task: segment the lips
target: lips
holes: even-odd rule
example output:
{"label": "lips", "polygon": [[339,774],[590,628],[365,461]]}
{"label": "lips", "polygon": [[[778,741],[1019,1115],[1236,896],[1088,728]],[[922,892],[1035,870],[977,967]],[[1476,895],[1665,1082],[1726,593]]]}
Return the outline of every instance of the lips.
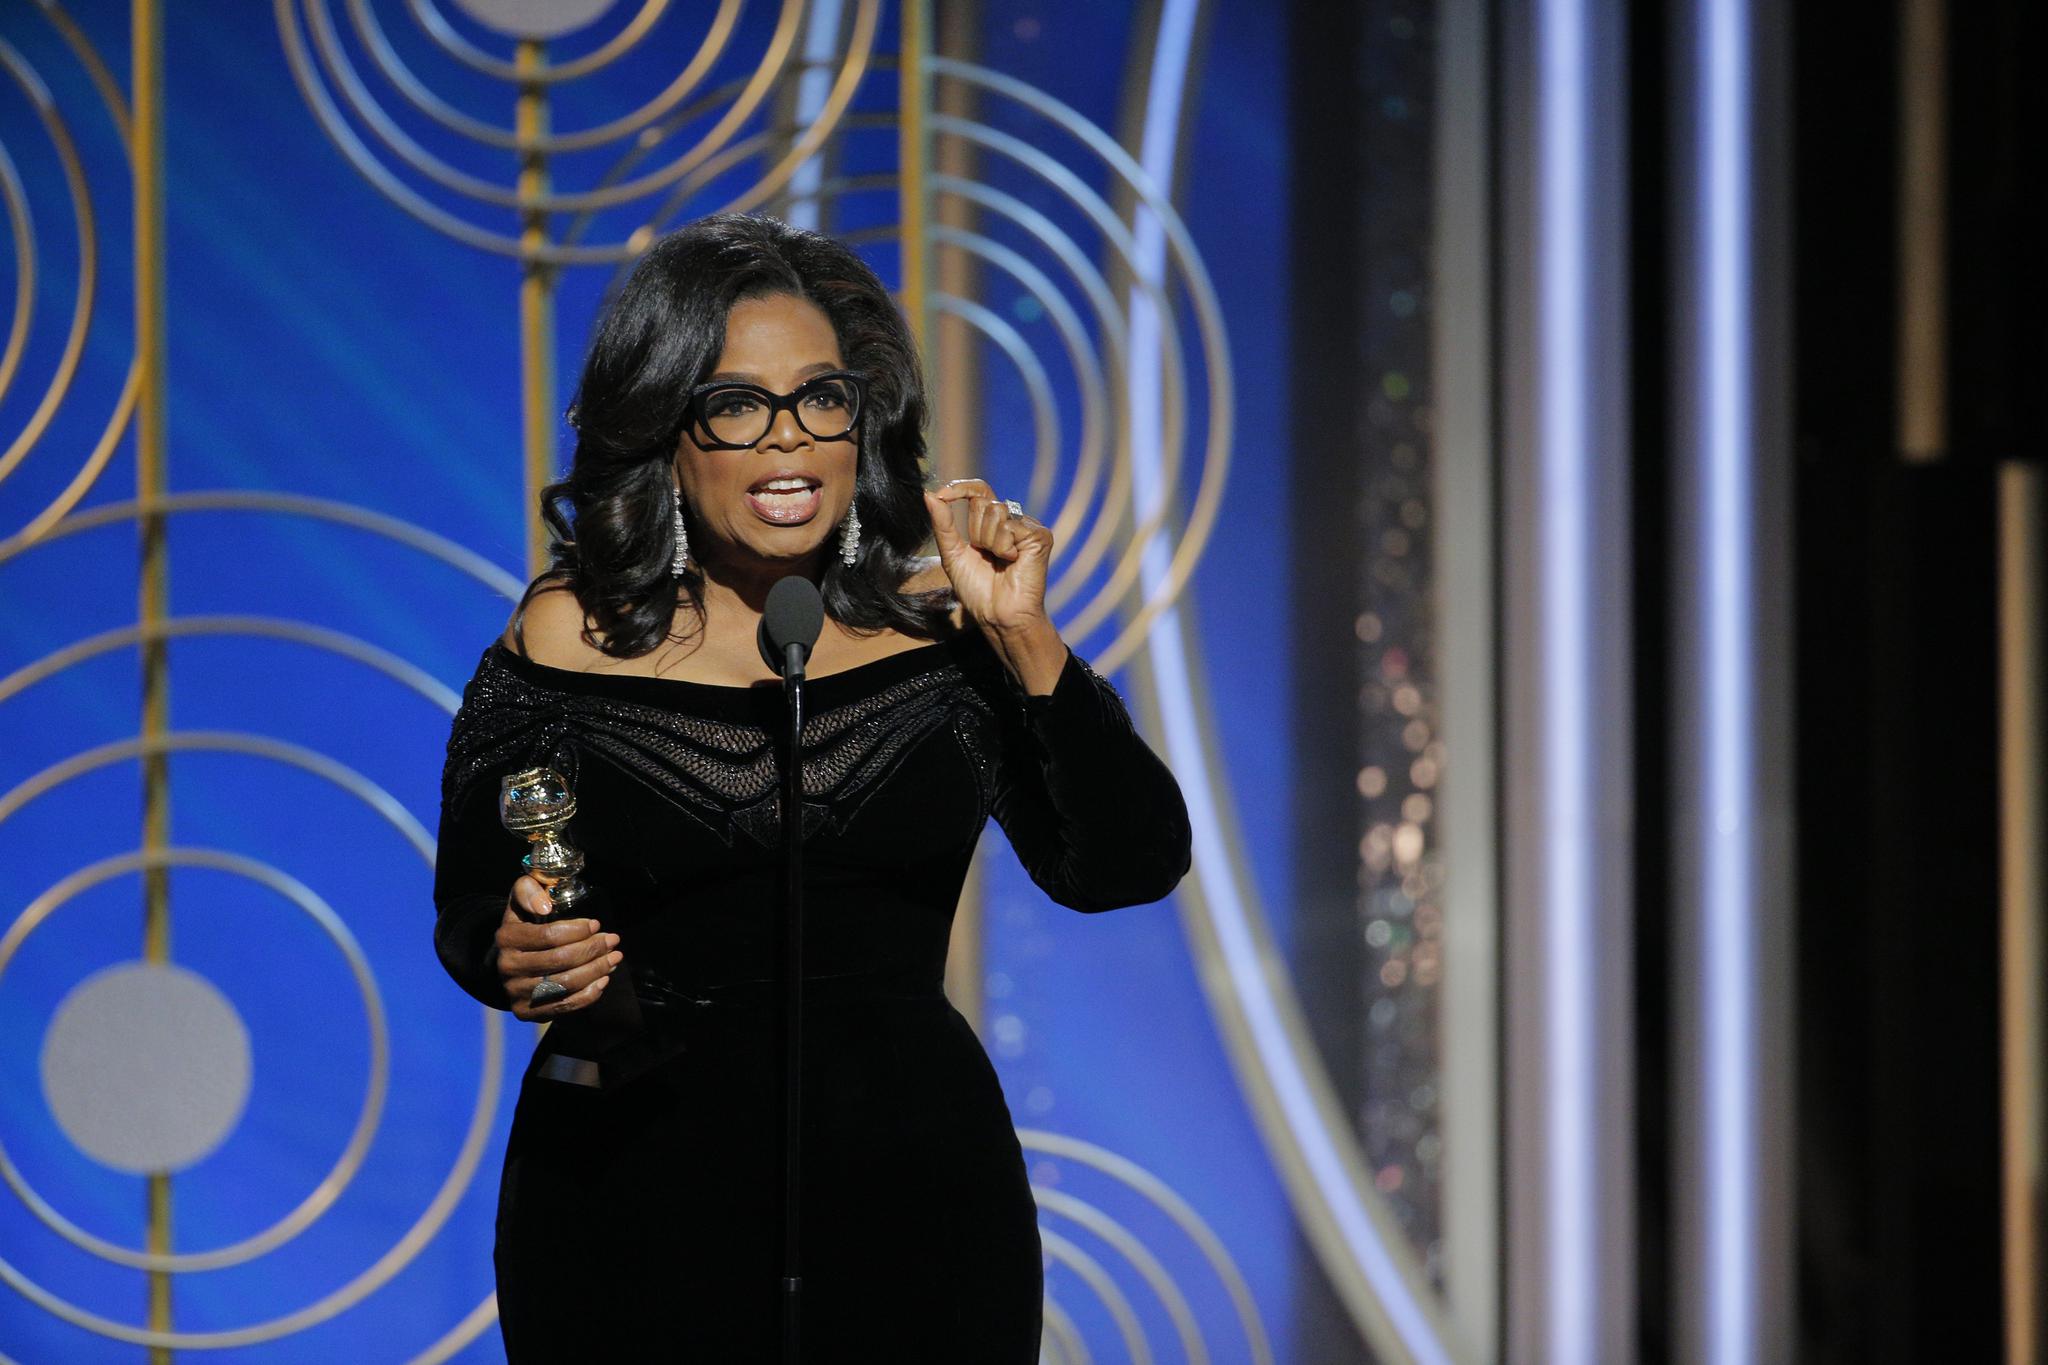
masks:
{"label": "lips", "polygon": [[758,517],[772,524],[783,526],[801,525],[815,517],[822,503],[821,484],[811,476],[788,472],[779,472],[765,477],[747,491],[747,501]]}

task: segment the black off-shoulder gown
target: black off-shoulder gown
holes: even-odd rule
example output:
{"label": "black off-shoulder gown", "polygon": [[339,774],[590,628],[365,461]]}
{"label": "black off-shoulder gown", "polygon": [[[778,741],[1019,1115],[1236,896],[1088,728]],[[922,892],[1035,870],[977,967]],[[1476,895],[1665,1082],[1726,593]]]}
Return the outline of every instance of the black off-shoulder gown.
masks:
{"label": "black off-shoulder gown", "polygon": [[[506,1009],[491,942],[527,844],[502,829],[496,807],[500,775],[545,762],[569,776],[580,806],[570,827],[624,956],[620,970],[640,1001],[645,1029],[603,1089],[549,1078],[539,1064],[576,1036],[572,1015],[544,1034],[521,1085],[501,1176],[494,1255],[502,1332],[510,1361],[747,1361],[775,1359],[780,1105],[774,978],[780,902],[781,813],[774,736],[784,705],[778,684],[744,687],[553,668],[491,643],[465,689],[446,752],[435,890],[437,954],[454,980],[483,1003]],[[1057,903],[1089,912],[1160,900],[1189,867],[1188,817],[1176,780],[1138,735],[1116,690],[1071,652],[1050,695],[1027,696],[972,627],[941,640],[808,681],[803,749],[806,883],[803,1193],[804,1344],[806,1361],[1035,1362],[1039,1345],[1043,1263],[1026,1168],[996,1075],[974,1032],[940,991],[950,924],[980,830],[994,816],[1032,879]]]}

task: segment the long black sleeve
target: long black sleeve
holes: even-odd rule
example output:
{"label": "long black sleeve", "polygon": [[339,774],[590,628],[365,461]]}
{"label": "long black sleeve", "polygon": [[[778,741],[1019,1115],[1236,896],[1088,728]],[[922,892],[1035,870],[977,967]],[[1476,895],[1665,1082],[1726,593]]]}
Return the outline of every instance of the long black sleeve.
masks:
{"label": "long black sleeve", "polygon": [[575,784],[578,758],[566,717],[543,696],[492,665],[487,646],[452,721],[441,776],[441,803],[433,896],[436,913],[434,944],[445,970],[470,995],[493,1008],[511,1009],[497,970],[495,935],[514,882],[523,874],[528,842],[504,828],[497,807],[501,775],[545,764]]}
{"label": "long black sleeve", "polygon": [[497,812],[497,783],[478,780],[467,785],[458,795],[443,795],[432,898],[436,909],[434,949],[448,973],[469,995],[497,1009],[511,1008],[497,969],[494,937],[514,882],[525,870],[520,861],[529,844],[503,827]]}
{"label": "long black sleeve", "polygon": [[1191,832],[1184,798],[1173,774],[1137,732],[1116,689],[1070,650],[1053,691],[1044,697],[1027,694],[1003,671],[1009,705],[1003,708],[1003,753],[993,793],[992,812],[1033,881],[1057,903],[1088,913],[1155,901],[1170,893],[1191,866]]}

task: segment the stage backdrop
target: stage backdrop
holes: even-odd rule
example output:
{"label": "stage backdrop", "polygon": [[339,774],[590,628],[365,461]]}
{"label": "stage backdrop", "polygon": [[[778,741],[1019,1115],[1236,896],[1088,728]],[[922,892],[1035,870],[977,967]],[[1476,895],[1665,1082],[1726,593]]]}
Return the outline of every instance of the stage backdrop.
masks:
{"label": "stage backdrop", "polygon": [[[1047,1247],[1047,1360],[1472,1359],[1449,1307],[1438,1033],[1448,908],[1434,799],[1445,767],[1433,660],[1427,248],[1429,6],[1375,8],[1361,96],[1389,153],[1374,172],[1408,216],[1379,220],[1389,273],[1344,283],[1369,317],[1351,381],[1317,393],[1333,444],[1299,451],[1290,244],[1332,165],[1322,129],[1292,126],[1287,11],[1263,4],[655,0],[275,0],[275,4],[84,0],[0,8],[0,182],[12,232],[0,281],[13,308],[0,376],[0,1128],[0,1355],[16,1360],[483,1361],[499,1359],[489,1253],[498,1161],[531,1028],[463,997],[432,956],[430,886],[441,752],[460,689],[539,560],[534,495],[573,448],[562,413],[599,302],[655,235],[719,207],[766,210],[849,237],[899,290],[933,369],[935,474],[984,476],[1058,531],[1053,602],[1068,641],[1116,681],[1186,789],[1197,832],[1196,868],[1171,902],[1087,918],[1047,902],[991,829],[964,904],[949,987],[995,1057],[1030,1158]],[[1303,565],[1328,567],[1341,634],[1303,652]],[[1298,696],[1337,696],[1353,722],[1326,737],[1300,723]],[[1291,974],[1303,956],[1323,971],[1311,1029]],[[586,1190],[564,1206],[572,1224],[631,1190]],[[1357,214],[1369,185],[1332,183],[1327,213]],[[1338,830],[1301,868],[1298,828]]]}

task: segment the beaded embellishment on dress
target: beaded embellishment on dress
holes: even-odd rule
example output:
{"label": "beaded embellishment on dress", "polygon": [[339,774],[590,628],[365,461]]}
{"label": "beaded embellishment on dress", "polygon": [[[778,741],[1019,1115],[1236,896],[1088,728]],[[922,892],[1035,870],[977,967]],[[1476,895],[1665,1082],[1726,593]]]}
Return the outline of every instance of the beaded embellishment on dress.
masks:
{"label": "beaded embellishment on dress", "polygon": [[[730,845],[737,831],[765,847],[781,838],[780,784],[773,735],[763,726],[718,721],[636,701],[557,690],[533,683],[499,659],[495,644],[486,650],[454,720],[442,777],[443,800],[449,802],[479,777],[543,763],[556,768],[575,787],[580,753],[598,754],[633,775]],[[933,732],[948,727],[970,760],[985,815],[993,795],[994,709],[953,662],[912,674],[868,695],[807,715],[802,736],[804,834],[843,829],[906,754]]]}

